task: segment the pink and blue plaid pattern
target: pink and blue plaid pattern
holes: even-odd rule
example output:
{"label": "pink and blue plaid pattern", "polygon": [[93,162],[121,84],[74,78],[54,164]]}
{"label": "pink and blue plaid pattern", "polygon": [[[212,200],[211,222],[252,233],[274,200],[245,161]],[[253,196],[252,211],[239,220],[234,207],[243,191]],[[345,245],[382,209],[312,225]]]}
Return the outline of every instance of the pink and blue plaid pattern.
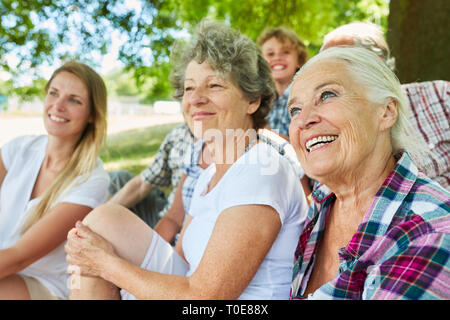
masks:
{"label": "pink and blue plaid pattern", "polygon": [[403,153],[398,161],[394,170],[380,188],[351,241],[339,251],[340,264],[338,273],[335,279],[323,285],[310,297],[303,296],[313,265],[315,248],[323,233],[328,211],[336,197],[323,185],[318,185],[313,192],[313,200],[295,254],[291,299],[450,299],[450,193],[421,173],[413,163],[407,153]]}
{"label": "pink and blue plaid pattern", "polygon": [[416,83],[412,83],[401,85],[407,97],[412,113],[411,121],[413,126],[424,139],[430,150],[430,157],[422,170],[427,176],[436,181],[450,192],[450,81],[436,80]]}

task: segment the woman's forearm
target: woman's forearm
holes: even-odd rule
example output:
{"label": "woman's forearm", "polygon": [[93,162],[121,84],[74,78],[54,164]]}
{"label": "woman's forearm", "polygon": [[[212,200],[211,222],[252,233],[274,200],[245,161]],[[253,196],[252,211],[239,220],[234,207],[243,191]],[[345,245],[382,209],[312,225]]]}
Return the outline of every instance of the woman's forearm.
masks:
{"label": "woman's forearm", "polygon": [[17,249],[13,248],[6,249],[0,250],[0,279],[4,278],[10,275],[17,273],[26,268],[28,264]]}
{"label": "woman's forearm", "polygon": [[195,290],[191,283],[191,278],[183,276],[164,274],[143,269],[117,256],[109,255],[101,260],[103,264],[101,268],[102,272],[100,276],[104,279],[114,284],[118,287],[126,290],[139,299],[195,299],[201,298],[201,294],[200,290]]}

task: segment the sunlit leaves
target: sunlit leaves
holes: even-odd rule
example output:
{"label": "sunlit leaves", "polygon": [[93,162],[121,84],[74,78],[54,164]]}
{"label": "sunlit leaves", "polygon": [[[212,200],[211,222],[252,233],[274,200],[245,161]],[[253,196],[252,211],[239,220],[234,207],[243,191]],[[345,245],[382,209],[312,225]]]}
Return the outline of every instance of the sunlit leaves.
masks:
{"label": "sunlit leaves", "polygon": [[79,0],[32,0],[22,1],[0,0],[0,70],[4,70],[16,75],[33,70],[44,61],[50,64],[54,61],[73,59],[78,59],[89,63],[95,67],[96,55],[108,53],[111,49],[113,34],[123,36],[125,40],[119,48],[118,57],[125,65],[127,70],[134,70],[138,85],[144,83],[141,79],[147,76],[152,78],[154,86],[148,92],[156,97],[170,96],[171,92],[167,77],[170,71],[169,57],[175,38],[181,35],[183,30],[190,32],[201,19],[208,17],[219,19],[240,30],[254,40],[267,27],[283,25],[294,29],[309,48],[311,54],[316,53],[321,44],[324,34],[341,24],[356,20],[367,20],[380,24],[386,30],[388,2],[384,0],[292,0],[288,1],[272,0]]}

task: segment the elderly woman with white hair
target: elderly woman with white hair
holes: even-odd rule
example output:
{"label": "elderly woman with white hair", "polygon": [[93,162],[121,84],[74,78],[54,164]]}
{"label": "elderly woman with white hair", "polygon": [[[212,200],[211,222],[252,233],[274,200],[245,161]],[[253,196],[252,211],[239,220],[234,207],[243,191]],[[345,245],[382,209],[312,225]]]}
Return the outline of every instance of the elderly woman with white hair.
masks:
{"label": "elderly woman with white hair", "polygon": [[312,203],[296,250],[291,299],[450,299],[449,253],[450,245],[450,194],[417,169],[423,158],[421,142],[410,129],[408,123],[408,106],[396,76],[376,54],[364,48],[334,47],[323,51],[303,66],[294,79],[288,105],[292,119],[290,127],[291,142],[307,175],[318,181],[312,193]]}

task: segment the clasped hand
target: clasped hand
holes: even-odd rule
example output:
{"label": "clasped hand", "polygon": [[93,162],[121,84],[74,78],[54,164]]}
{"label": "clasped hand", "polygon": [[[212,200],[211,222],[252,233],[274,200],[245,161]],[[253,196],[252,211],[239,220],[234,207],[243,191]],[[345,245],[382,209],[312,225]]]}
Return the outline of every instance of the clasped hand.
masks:
{"label": "clasped hand", "polygon": [[90,229],[89,227],[78,221],[75,227],[69,231],[67,239],[68,240],[65,246],[66,260],[69,264],[79,267],[82,275],[85,276],[97,277],[101,276],[102,264],[104,262],[108,255],[114,255],[113,245],[101,236]]}

